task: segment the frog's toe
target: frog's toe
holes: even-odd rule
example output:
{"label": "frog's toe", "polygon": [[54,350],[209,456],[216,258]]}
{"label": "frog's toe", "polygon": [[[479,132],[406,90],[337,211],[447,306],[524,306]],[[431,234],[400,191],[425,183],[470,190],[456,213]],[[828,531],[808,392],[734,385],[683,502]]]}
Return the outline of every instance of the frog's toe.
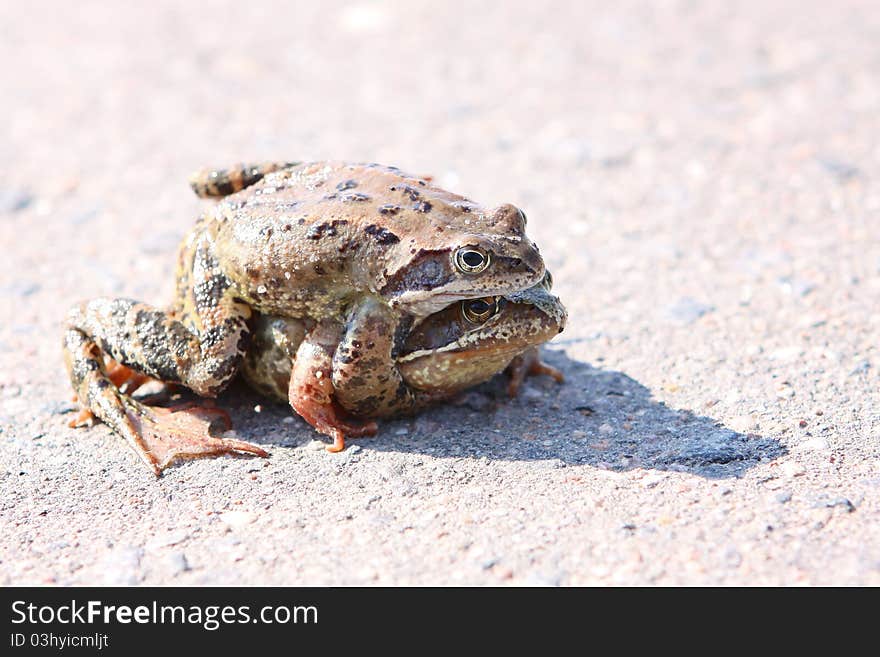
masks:
{"label": "frog's toe", "polygon": [[532,375],[546,375],[550,376],[559,383],[564,382],[564,374],[559,370],[542,362],[537,348],[532,348],[522,355],[515,358],[508,367],[508,372],[510,379],[508,386],[508,392],[509,396],[514,397],[517,395],[522,384],[526,377]]}
{"label": "frog's toe", "polygon": [[361,423],[351,421],[344,418],[343,413],[337,404],[331,400],[318,401],[314,397],[291,395],[290,400],[291,405],[296,412],[317,431],[332,438],[334,443],[327,447],[327,451],[334,452],[342,451],[345,447],[345,437],[360,437],[376,435],[379,426],[373,420]]}
{"label": "frog's toe", "polygon": [[126,394],[133,394],[140,387],[153,379],[115,361],[111,360],[107,367],[106,373],[108,378],[115,386]]}
{"label": "frog's toe", "polygon": [[539,360],[536,360],[530,365],[528,373],[530,375],[544,375],[549,376],[554,379],[557,383],[563,383],[565,380],[564,374],[559,370]]}
{"label": "frog's toe", "polygon": [[353,423],[341,420],[337,418],[337,425],[329,429],[326,433],[333,439],[333,443],[326,447],[326,451],[333,453],[342,452],[345,448],[345,439],[346,435],[353,437],[361,437],[372,436],[376,434],[378,430],[378,424],[374,421],[370,421],[362,423]]}
{"label": "frog's toe", "polygon": [[333,440],[333,443],[325,448],[327,452],[336,453],[343,451],[345,448],[345,434],[340,430],[331,430],[329,434]]}
{"label": "frog's toe", "polygon": [[143,456],[159,472],[178,459],[234,453],[242,453],[268,457],[268,452],[256,445],[236,439],[210,436],[209,428],[218,417],[224,420],[228,429],[231,425],[228,415],[222,409],[197,406],[171,409],[138,405],[127,410],[127,414],[134,428],[139,434]]}
{"label": "frog's toe", "polygon": [[[94,425],[96,421],[96,417],[92,411],[88,408],[82,408],[75,418],[71,419],[68,423],[68,427],[75,428],[90,427]],[[74,401],[78,401],[75,398]]]}
{"label": "frog's toe", "polygon": [[344,419],[334,404],[311,409],[306,416],[298,409],[303,418],[319,432],[329,436],[333,439],[333,444],[325,448],[330,452],[339,452],[345,449],[345,437],[365,437],[375,435],[379,429],[375,421],[370,421],[359,423]]}

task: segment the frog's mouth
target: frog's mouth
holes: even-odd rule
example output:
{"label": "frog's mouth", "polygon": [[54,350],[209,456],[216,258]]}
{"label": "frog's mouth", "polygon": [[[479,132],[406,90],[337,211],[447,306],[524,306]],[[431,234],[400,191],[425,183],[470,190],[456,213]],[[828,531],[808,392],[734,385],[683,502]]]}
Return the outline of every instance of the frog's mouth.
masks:
{"label": "frog's mouth", "polygon": [[495,360],[506,357],[512,358],[529,348],[547,342],[559,333],[563,324],[546,321],[546,317],[537,313],[529,322],[520,321],[520,330],[516,333],[506,333],[496,330],[498,323],[497,318],[445,345],[423,349],[417,349],[399,356],[397,360],[400,366],[428,358],[439,361],[447,357],[457,361],[468,359],[474,362]]}
{"label": "frog's mouth", "polygon": [[530,325],[521,324],[522,331],[515,335],[504,335],[502,331],[494,332],[492,326],[470,332],[451,343],[437,348],[416,350],[398,358],[398,369],[409,386],[437,393],[455,393],[488,380],[508,367],[514,358],[551,339],[561,330],[561,326],[536,317]]}
{"label": "frog's mouth", "polygon": [[431,315],[443,310],[452,304],[462,300],[463,298],[460,294],[437,292],[432,293],[430,297],[424,298],[419,298],[423,295],[413,292],[411,293],[404,293],[391,300],[390,304],[392,308],[403,308],[408,312],[420,319],[424,319]]}
{"label": "frog's mouth", "polygon": [[465,300],[491,296],[502,296],[525,291],[541,283],[545,275],[545,269],[542,262],[533,268],[523,269],[522,259],[495,254],[492,258],[492,277],[483,276],[469,277],[453,276],[445,269],[442,274],[401,277],[385,286],[381,291],[386,297],[392,308],[404,310],[417,318],[423,318],[441,311],[453,303]]}
{"label": "frog's mouth", "polygon": [[391,308],[401,308],[421,319],[442,311],[452,304],[471,299],[475,299],[492,296],[509,296],[513,294],[526,292],[529,288],[518,290],[509,288],[488,288],[484,289],[470,288],[467,293],[454,290],[431,292],[429,296],[424,296],[424,292],[405,292],[390,300]]}
{"label": "frog's mouth", "polygon": [[469,349],[449,349],[425,350],[409,354],[397,363],[402,376],[411,387],[436,392],[455,392],[485,382],[505,369],[515,357],[524,352],[529,345],[517,347],[511,344],[502,344],[489,347],[485,346]]}
{"label": "frog's mouth", "polygon": [[497,345],[490,347],[482,346],[469,349],[449,346],[433,350],[420,350],[398,358],[398,364],[403,365],[427,358],[437,359],[446,358],[452,358],[456,360],[467,359],[473,360],[492,359],[497,355],[504,356],[508,354],[513,357],[529,346],[525,344],[521,346]]}

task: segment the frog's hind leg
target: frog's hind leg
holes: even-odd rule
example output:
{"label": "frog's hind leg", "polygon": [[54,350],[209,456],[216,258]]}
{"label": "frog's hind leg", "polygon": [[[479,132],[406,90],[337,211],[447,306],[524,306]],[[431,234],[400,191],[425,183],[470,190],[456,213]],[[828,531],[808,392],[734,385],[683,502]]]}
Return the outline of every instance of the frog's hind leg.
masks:
{"label": "frog's hind leg", "polygon": [[[146,383],[154,380],[131,369],[111,359],[106,366],[106,378],[118,389],[125,394],[131,395]],[[94,423],[95,416],[87,406],[83,406],[75,419],[71,420],[68,424],[71,428],[90,426]],[[80,401],[78,395],[74,393],[72,402]]]}
{"label": "frog's hind leg", "polygon": [[146,465],[157,475],[175,459],[202,455],[240,452],[268,456],[267,452],[255,445],[238,440],[212,437],[208,432],[212,416],[225,419],[228,427],[228,415],[219,409],[198,407],[174,409],[148,407],[121,393],[112,380],[103,362],[103,356],[98,345],[79,330],[70,328],[64,334],[64,354],[69,373],[76,392],[87,413],[98,417],[124,438]]}
{"label": "frog's hind leg", "polygon": [[[102,354],[135,373],[167,383],[180,383],[202,397],[215,397],[235,377],[249,344],[252,311],[248,303],[237,296],[236,288],[222,271],[215,255],[212,235],[197,233],[181,250],[177,278],[176,307],[170,310],[161,310],[147,304],[124,298],[98,298],[71,308],[67,318],[67,328],[78,330],[95,343]],[[120,379],[127,374],[121,370]]]}
{"label": "frog's hind leg", "polygon": [[376,422],[356,423],[343,419],[343,412],[335,401],[332,379],[332,367],[333,355],[342,333],[342,326],[334,322],[319,323],[307,336],[297,349],[289,386],[289,401],[293,409],[319,432],[329,436],[333,439],[333,444],[326,449],[332,453],[344,450],[346,436],[358,437],[374,435],[377,431]]}
{"label": "frog's hind leg", "polygon": [[[65,357],[73,386],[84,406],[119,432],[146,460],[145,453],[157,450],[162,454],[151,461],[152,465],[167,463],[167,457],[231,451],[222,443],[204,436],[204,446],[198,447],[191,425],[182,428],[176,418],[160,418],[161,413],[144,413],[145,406],[122,394],[107,374],[104,360],[108,357],[134,372],[167,383],[180,383],[202,397],[215,397],[237,373],[249,342],[251,311],[246,302],[236,296],[234,287],[221,270],[213,252],[213,244],[209,235],[197,235],[181,252],[177,294],[179,309],[165,311],[128,299],[96,299],[74,307],[68,315],[64,344]],[[165,426],[175,436],[176,446],[161,444],[160,436],[147,437]],[[239,446],[232,448],[263,454],[259,448]],[[148,439],[157,445],[143,445]]]}
{"label": "frog's hind leg", "polygon": [[220,169],[205,168],[193,173],[189,178],[190,185],[196,195],[202,198],[221,198],[237,192],[258,182],[266,175],[275,171],[295,166],[299,163],[279,161],[275,162],[243,163],[234,165],[228,168]]}

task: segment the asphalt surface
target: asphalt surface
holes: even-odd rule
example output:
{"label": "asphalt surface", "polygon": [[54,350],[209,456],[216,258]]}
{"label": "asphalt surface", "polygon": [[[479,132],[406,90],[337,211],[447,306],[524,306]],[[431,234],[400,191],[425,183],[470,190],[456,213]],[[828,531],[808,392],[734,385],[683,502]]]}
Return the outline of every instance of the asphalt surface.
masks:
{"label": "asphalt surface", "polygon": [[[880,303],[880,12],[874,2],[647,2],[497,3],[478,10],[465,3],[310,3],[257,7],[230,2],[174,3],[0,3],[0,240],[0,584],[843,584],[880,585]],[[241,437],[268,446],[270,460],[231,457],[183,463],[157,480],[107,427],[68,429],[73,407],[60,353],[61,319],[73,301],[114,294],[162,304],[172,295],[175,248],[201,207],[184,182],[190,170],[248,159],[374,160],[435,177],[441,185],[490,205],[508,201],[523,207],[571,317],[566,331],[545,348],[546,359],[569,377],[564,385],[532,378],[518,399],[507,401],[500,380],[414,418],[383,423],[380,434],[334,456],[303,421],[237,385],[221,397]]]}

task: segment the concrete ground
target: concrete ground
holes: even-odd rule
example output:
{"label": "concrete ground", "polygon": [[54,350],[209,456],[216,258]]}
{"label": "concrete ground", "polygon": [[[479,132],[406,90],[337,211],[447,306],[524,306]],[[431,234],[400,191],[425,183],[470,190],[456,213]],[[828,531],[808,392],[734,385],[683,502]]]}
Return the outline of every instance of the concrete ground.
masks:
{"label": "concrete ground", "polygon": [[[175,3],[0,3],[0,239],[0,443],[0,584],[843,584],[880,585],[880,141],[880,13],[875,2],[694,2],[451,3]],[[77,299],[117,294],[160,304],[170,299],[176,246],[200,210],[184,179],[197,167],[264,158],[373,160],[434,176],[442,185],[490,205],[508,201],[523,207],[571,317],[567,330],[545,349],[547,361],[566,371],[567,384],[533,378],[518,399],[507,401],[498,381],[418,417],[384,423],[379,436],[332,456],[303,421],[237,385],[221,397],[242,437],[268,446],[270,460],[231,457],[182,463],[157,481],[107,427],[68,429],[72,406],[59,347],[64,310]]]}

